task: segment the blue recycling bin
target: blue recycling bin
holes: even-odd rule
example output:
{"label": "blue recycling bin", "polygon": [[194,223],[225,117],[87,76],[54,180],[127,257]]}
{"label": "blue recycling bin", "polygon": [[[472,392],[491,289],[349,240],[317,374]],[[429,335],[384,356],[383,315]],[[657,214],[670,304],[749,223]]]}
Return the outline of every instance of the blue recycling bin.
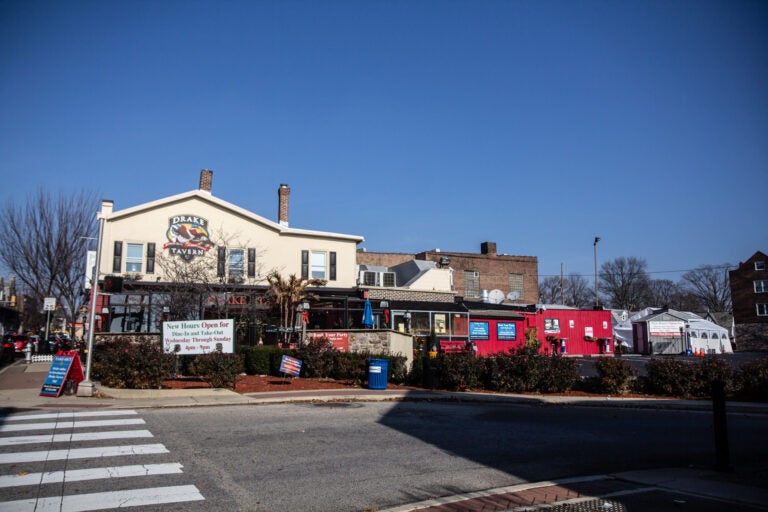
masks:
{"label": "blue recycling bin", "polygon": [[388,359],[368,359],[368,388],[375,390],[383,390],[387,388],[388,374]]}

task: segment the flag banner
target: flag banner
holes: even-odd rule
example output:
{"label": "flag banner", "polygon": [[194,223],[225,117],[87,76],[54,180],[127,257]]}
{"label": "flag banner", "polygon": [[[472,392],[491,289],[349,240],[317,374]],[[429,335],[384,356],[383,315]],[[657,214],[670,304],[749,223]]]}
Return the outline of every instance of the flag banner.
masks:
{"label": "flag banner", "polygon": [[280,367],[280,372],[296,377],[299,376],[301,370],[302,362],[301,360],[285,355],[283,355]]}

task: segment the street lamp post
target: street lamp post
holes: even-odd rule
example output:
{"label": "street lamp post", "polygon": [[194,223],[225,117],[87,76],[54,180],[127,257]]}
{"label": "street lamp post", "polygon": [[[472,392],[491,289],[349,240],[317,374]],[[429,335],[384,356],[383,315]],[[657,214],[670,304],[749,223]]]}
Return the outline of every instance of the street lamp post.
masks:
{"label": "street lamp post", "polygon": [[594,280],[595,302],[595,308],[599,307],[598,283],[597,256],[597,246],[599,241],[601,240],[600,237],[595,237],[593,246],[594,250]]}
{"label": "street lamp post", "polygon": [[84,380],[78,386],[77,396],[83,396],[88,397],[93,396],[95,389],[94,385],[90,378],[91,369],[95,326],[95,318],[98,301],[98,296],[99,270],[101,258],[104,226],[104,218],[100,211],[99,216],[99,231],[97,243],[97,250],[95,267],[93,272],[91,286],[91,305],[89,314],[88,339],[87,345],[86,366]]}

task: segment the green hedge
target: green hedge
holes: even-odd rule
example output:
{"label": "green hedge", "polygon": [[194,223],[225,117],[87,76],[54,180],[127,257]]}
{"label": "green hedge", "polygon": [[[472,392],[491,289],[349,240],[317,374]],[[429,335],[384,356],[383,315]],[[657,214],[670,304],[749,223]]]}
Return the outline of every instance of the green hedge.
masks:
{"label": "green hedge", "polygon": [[598,374],[596,381],[598,392],[614,395],[620,395],[624,394],[629,390],[633,380],[637,376],[637,372],[628,364],[624,358],[618,358],[602,357],[597,360],[594,366]]}
{"label": "green hedge", "polygon": [[[599,357],[594,364],[599,377],[581,381],[578,375],[578,360],[560,356],[546,356],[539,354],[535,347],[523,347],[512,352],[479,357],[469,354],[440,354],[433,360],[418,356],[410,372],[406,372],[406,357],[376,353],[351,353],[334,350],[326,340],[318,340],[294,350],[268,346],[240,346],[235,354],[208,354],[204,356],[179,356],[163,353],[159,344],[151,342],[136,342],[127,337],[117,337],[112,341],[98,346],[93,355],[92,378],[109,387],[141,389],[159,388],[163,381],[176,375],[197,375],[217,387],[233,387],[238,374],[281,376],[279,370],[283,354],[303,360],[301,377],[329,378],[363,384],[367,379],[368,359],[388,359],[388,382],[394,384],[426,385],[427,376],[442,389],[457,390],[485,390],[513,393],[520,392],[557,393],[566,391],[580,385],[592,384],[591,390],[599,393],[618,394],[626,392],[634,382],[640,383],[639,390],[649,394],[687,398],[708,398],[715,381],[724,381],[729,398],[768,401],[768,358],[745,364],[740,368],[731,368],[726,361],[715,356],[696,358],[653,357],[646,365],[646,377],[638,378],[623,358]],[[424,374],[425,365],[430,367],[430,374]]]}
{"label": "green hedge", "polygon": [[158,343],[150,342],[135,342],[128,337],[117,337],[107,344],[102,344],[93,352],[91,378],[108,387],[136,389],[157,389],[161,387],[163,381],[173,376],[176,364],[175,355],[163,353],[162,348]]}
{"label": "green hedge", "polygon": [[352,353],[335,350],[327,340],[321,339],[316,339],[311,342],[296,349],[285,349],[272,346],[242,346],[237,348],[237,353],[244,357],[244,371],[250,375],[259,375],[282,376],[279,371],[283,354],[302,360],[301,378],[328,378],[340,380],[349,380],[361,384],[367,379],[367,359],[388,359],[388,382],[400,384],[406,381],[407,374],[405,357],[379,353]]}

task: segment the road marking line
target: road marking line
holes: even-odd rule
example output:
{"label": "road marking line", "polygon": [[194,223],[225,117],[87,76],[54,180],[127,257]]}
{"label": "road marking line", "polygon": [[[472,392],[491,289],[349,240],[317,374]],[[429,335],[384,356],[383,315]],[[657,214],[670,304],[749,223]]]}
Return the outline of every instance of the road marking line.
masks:
{"label": "road marking line", "polygon": [[24,415],[0,416],[0,421],[4,422],[13,421],[52,419],[58,419],[79,418],[88,417],[111,416],[136,415],[138,412],[134,410],[102,410],[100,411],[71,411],[55,413],[47,413]]}
{"label": "road marking line", "polygon": [[152,433],[147,430],[123,430],[119,431],[110,431],[81,433],[51,434],[8,437],[0,438],[0,446],[16,446],[26,444],[89,441],[118,439],[135,438],[149,438],[153,437]]}
{"label": "road marking line", "polygon": [[162,487],[77,495],[57,497],[0,502],[0,512],[81,512],[117,508],[203,500],[205,499],[194,485]]}
{"label": "road marking line", "polygon": [[0,488],[47,484],[79,481],[147,476],[182,473],[182,465],[178,463],[167,463],[165,464],[156,464],[121,466],[76,470],[60,471],[41,473],[32,473],[21,475],[14,475],[0,476]]}
{"label": "road marking line", "polygon": [[0,432],[8,432],[28,430],[45,430],[54,429],[79,428],[113,426],[145,424],[143,419],[138,418],[134,419],[106,420],[82,421],[56,422],[48,423],[36,423],[22,424],[4,425],[0,426]]}
{"label": "road marking line", "polygon": [[144,445],[130,445],[72,449],[24,452],[0,454],[0,463],[5,464],[27,462],[38,462],[45,461],[90,458],[167,453],[170,452],[161,444],[148,444]]}

